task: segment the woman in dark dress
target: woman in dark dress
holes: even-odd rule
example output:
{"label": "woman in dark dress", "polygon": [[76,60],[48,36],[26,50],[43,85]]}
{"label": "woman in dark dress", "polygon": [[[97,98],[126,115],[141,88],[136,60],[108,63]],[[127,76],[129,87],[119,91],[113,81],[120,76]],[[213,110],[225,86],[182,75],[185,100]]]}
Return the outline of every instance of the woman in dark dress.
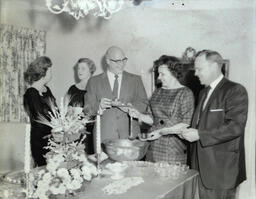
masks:
{"label": "woman in dark dress", "polygon": [[[152,125],[150,131],[154,131],[159,130],[162,135],[161,137],[157,139],[150,142],[150,146],[148,151],[146,155],[146,160],[155,162],[164,161],[172,164],[173,163],[179,162],[186,165],[187,159],[187,149],[186,142],[176,135],[168,133],[168,128],[176,125],[177,124],[185,124],[190,125],[191,119],[193,114],[194,106],[194,99],[192,91],[188,88],[180,84],[179,79],[181,75],[182,66],[177,58],[169,56],[168,58],[160,59],[155,62],[155,69],[159,75],[158,78],[161,81],[162,87],[155,90],[150,100],[148,110],[146,114],[139,113],[136,109],[131,109],[130,114],[134,117],[138,118],[139,120]],[[167,129],[167,133],[165,129],[162,131],[163,127]]]}
{"label": "woman in dark dress", "polygon": [[[77,62],[74,67],[74,72],[76,84],[73,85],[69,88],[67,93],[70,99],[70,101],[69,105],[73,107],[81,108],[81,112],[84,106],[84,96],[86,92],[86,87],[88,79],[92,76],[96,69],[96,67],[93,61],[88,58],[80,58]],[[93,139],[92,134],[93,124],[88,124],[87,127],[87,131],[91,134],[87,134],[87,136],[85,140],[85,149],[88,154],[93,154]]]}
{"label": "woman in dark dress", "polygon": [[52,72],[51,68],[52,64],[51,60],[47,57],[43,56],[39,57],[30,64],[28,68],[24,74],[24,79],[29,85],[29,86],[24,95],[24,107],[29,116],[31,124],[31,148],[32,156],[36,165],[37,166],[41,166],[46,164],[46,160],[44,156],[48,151],[43,147],[47,146],[48,141],[47,135],[51,134],[51,127],[37,122],[39,114],[43,116],[49,120],[49,113],[51,110],[49,104],[50,100],[56,105],[55,99],[49,87],[45,85],[50,81],[52,76]]}

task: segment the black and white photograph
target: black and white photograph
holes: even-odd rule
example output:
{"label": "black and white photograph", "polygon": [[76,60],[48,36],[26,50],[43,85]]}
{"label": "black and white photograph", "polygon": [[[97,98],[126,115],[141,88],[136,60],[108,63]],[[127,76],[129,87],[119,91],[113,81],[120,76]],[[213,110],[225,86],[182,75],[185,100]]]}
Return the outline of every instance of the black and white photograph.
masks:
{"label": "black and white photograph", "polygon": [[0,199],[135,199],[141,197],[147,199],[256,199],[256,91],[256,0],[213,0],[0,0]]}

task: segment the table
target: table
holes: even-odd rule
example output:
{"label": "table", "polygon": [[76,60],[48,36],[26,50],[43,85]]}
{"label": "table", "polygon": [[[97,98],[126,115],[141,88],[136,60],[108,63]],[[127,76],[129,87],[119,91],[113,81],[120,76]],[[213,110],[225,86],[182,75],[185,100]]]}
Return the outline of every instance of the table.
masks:
{"label": "table", "polygon": [[[133,187],[125,193],[116,195],[108,195],[104,193],[102,189],[107,185],[114,181],[108,177],[97,177],[92,180],[92,182],[85,184],[84,191],[77,193],[74,197],[69,196],[68,199],[133,199],[137,198],[154,199],[199,199],[197,182],[198,184],[198,172],[194,170],[189,170],[186,174],[181,176],[177,179],[162,177],[156,175],[149,171],[143,172],[143,178],[144,182],[135,187]],[[22,188],[18,185],[5,183],[6,182],[0,182],[0,198],[3,199],[9,198],[16,199],[23,199],[25,198],[23,193],[21,193]],[[7,197],[5,191],[7,189],[13,191],[13,193]],[[130,173],[127,177],[138,176],[135,172],[132,176]],[[58,199],[68,198],[66,197],[58,197]]]}
{"label": "table", "polygon": [[143,177],[144,183],[130,189],[126,193],[115,195],[106,195],[101,189],[111,182],[111,178],[96,178],[86,187],[85,191],[78,194],[74,196],[74,199],[134,199],[138,198],[153,199],[199,199],[197,181],[198,183],[198,172],[194,170],[190,170],[184,175],[177,179],[172,179],[163,177],[151,176],[150,175]]}

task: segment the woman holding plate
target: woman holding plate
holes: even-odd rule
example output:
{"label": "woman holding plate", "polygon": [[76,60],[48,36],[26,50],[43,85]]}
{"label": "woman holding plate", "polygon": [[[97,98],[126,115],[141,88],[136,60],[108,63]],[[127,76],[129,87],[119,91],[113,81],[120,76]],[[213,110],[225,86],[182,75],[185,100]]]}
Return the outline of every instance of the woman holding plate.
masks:
{"label": "woman holding plate", "polygon": [[139,112],[135,109],[131,108],[129,112],[132,117],[137,118],[141,121],[151,125],[150,132],[149,134],[155,133],[159,133],[159,138],[151,141],[149,149],[146,155],[146,160],[154,162],[165,161],[169,163],[174,163],[179,162],[182,164],[186,164],[187,160],[187,143],[178,136],[179,128],[189,126],[191,121],[192,116],[194,109],[194,99],[192,91],[188,88],[182,85],[179,80],[182,76],[182,65],[176,57],[164,55],[154,62],[154,68],[158,75],[159,74],[158,78],[161,82],[162,86],[154,91],[150,100],[147,113],[145,114]]}

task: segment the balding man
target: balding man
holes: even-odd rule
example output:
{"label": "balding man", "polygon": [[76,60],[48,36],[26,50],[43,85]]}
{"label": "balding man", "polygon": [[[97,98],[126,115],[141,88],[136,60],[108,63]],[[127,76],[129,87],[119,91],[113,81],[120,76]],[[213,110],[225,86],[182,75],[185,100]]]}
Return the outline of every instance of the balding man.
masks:
{"label": "balding man", "polygon": [[[139,111],[144,112],[147,106],[148,102],[146,92],[144,87],[140,76],[126,72],[124,69],[128,59],[122,49],[119,48],[119,47],[113,46],[106,51],[105,58],[107,65],[107,70],[103,73],[93,77],[88,81],[87,88],[87,92],[85,96],[85,104],[84,108],[85,112],[89,111],[93,114],[101,114],[101,135],[102,141],[109,139],[118,138],[123,139],[128,138],[129,132],[129,117],[125,110],[122,110],[116,107],[112,106],[112,102],[117,99],[121,102],[125,104],[130,104],[139,110]],[[139,124],[137,120],[133,120],[133,133],[135,137],[140,131]]]}
{"label": "balding man", "polygon": [[199,189],[200,199],[234,199],[237,186],[246,179],[244,142],[244,132],[247,119],[248,105],[248,98],[246,89],[241,85],[224,78],[221,71],[222,65],[222,57],[218,52],[207,50],[200,51],[195,60],[195,73],[199,78],[201,83],[207,86],[200,94],[199,99],[199,103],[195,111],[192,123],[192,128],[184,130],[184,133],[180,136],[193,143],[192,146],[191,167],[199,171]]}

